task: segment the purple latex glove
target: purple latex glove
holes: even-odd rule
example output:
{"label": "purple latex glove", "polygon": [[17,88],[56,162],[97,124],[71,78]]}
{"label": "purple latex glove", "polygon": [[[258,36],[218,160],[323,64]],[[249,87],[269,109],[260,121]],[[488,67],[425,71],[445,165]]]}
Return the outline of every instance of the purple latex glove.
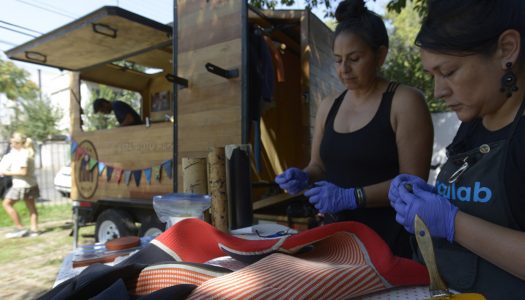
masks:
{"label": "purple latex glove", "polygon": [[438,237],[445,238],[450,242],[454,241],[455,223],[455,218],[458,211],[458,208],[450,203],[448,199],[438,194],[422,189],[419,184],[415,184],[412,192],[406,190],[404,186],[398,187],[399,198],[391,203],[396,212],[396,221],[405,227],[407,231],[414,233],[414,222],[416,213],[424,221],[433,237]]}
{"label": "purple latex glove", "polygon": [[410,184],[412,187],[417,186],[421,189],[430,192],[434,191],[434,187],[428,184],[422,179],[420,177],[408,174],[401,174],[394,178],[390,185],[388,196],[392,205],[399,200],[399,191],[400,187],[404,187],[405,184]]}
{"label": "purple latex glove", "polygon": [[342,188],[332,183],[325,181],[315,182],[315,186],[304,193],[305,196],[309,198],[309,202],[313,205],[322,213],[334,213],[346,210],[352,210],[357,208],[357,204],[355,195],[354,188]]}
{"label": "purple latex glove", "polygon": [[286,190],[290,194],[294,195],[299,193],[306,188],[307,188],[308,184],[309,177],[307,173],[300,169],[292,167],[275,177],[275,183],[279,184],[280,188]]}

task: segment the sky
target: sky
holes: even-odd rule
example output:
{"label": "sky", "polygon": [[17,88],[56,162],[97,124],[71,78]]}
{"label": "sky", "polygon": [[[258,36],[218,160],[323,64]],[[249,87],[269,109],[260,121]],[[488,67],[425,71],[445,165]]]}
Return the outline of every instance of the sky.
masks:
{"label": "sky", "polygon": [[[71,22],[103,6],[117,6],[162,23],[170,23],[173,18],[173,0],[0,0],[1,7],[0,12],[0,51],[5,51],[22,44],[42,34],[46,33]],[[42,69],[42,72],[51,73],[60,73],[57,70],[20,62],[14,62],[19,66],[33,73],[38,69]],[[382,15],[386,0],[367,1],[368,8]],[[304,8],[303,0],[298,0],[296,5],[287,8]],[[314,13],[323,18],[324,13],[323,9],[315,9]],[[332,0],[333,6],[337,5],[338,1]],[[5,60],[6,56],[2,52],[1,57]],[[203,0],[190,0],[194,1],[205,1]]]}

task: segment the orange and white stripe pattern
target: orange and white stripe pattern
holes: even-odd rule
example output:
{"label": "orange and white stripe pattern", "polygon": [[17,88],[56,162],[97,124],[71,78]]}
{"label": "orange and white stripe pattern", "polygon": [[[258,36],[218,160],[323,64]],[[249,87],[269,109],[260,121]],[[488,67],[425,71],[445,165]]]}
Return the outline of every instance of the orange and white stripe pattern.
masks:
{"label": "orange and white stripe pattern", "polygon": [[210,279],[230,273],[230,271],[226,271],[222,272],[205,269],[201,267],[184,264],[162,264],[148,267],[142,270],[134,282],[127,282],[128,291],[132,294],[138,296],[147,295],[158,290],[180,284],[193,284],[197,286]]}
{"label": "orange and white stripe pattern", "polygon": [[370,293],[392,287],[380,276],[371,263],[364,247],[354,234],[346,232],[340,232],[314,244],[310,251],[292,256],[279,253],[272,254],[251,265],[232,273],[205,281],[194,290],[188,299],[345,299]]}

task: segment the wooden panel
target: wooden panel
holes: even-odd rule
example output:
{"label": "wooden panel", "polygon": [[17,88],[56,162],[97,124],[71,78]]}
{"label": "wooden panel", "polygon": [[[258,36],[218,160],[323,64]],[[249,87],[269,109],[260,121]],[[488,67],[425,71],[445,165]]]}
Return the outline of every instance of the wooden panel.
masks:
{"label": "wooden panel", "polygon": [[[241,83],[242,51],[241,28],[241,16],[242,2],[234,0],[212,0],[208,1],[178,0],[178,23],[179,33],[178,66],[177,75],[189,80],[189,87],[178,91],[178,113],[177,120],[179,131],[178,147],[179,157],[206,157],[209,147],[222,147],[227,144],[241,143]],[[239,69],[240,78],[227,79],[211,73],[205,69],[206,63],[211,63],[225,69]]]}
{"label": "wooden panel", "polygon": [[240,27],[242,2],[241,1],[225,0],[213,0],[209,1],[197,0],[178,0],[179,36],[179,53],[206,47],[219,43],[239,38],[241,34],[241,25]]}
{"label": "wooden panel", "polygon": [[[11,58],[15,59],[73,70],[79,70],[108,61],[112,61],[135,52],[165,43],[171,38],[167,35],[172,31],[170,27],[153,21],[116,7],[105,7],[86,16],[14,49],[10,50],[8,54]],[[39,53],[41,55],[33,55],[34,59],[29,59],[25,56],[27,51]],[[98,31],[106,34],[96,33],[93,28],[93,24],[103,24]],[[110,28],[116,31],[112,31],[104,28]]]}
{"label": "wooden panel", "polygon": [[[159,166],[164,162],[171,159],[173,154],[173,144],[171,143],[172,123],[159,123],[147,128],[143,125],[132,126],[84,133],[79,132],[73,137],[78,144],[87,140],[93,145],[97,155],[96,159],[108,166],[125,170],[142,170],[140,183],[137,187],[133,176],[127,186],[123,178],[118,184],[116,170],[112,175],[112,179],[108,182],[105,170],[97,179],[94,196],[87,200],[105,199],[117,199],[128,200],[132,198],[137,199],[151,200],[153,195],[169,193],[172,189],[172,180],[167,177],[164,171],[162,181],[158,182],[152,177],[151,184],[147,184],[146,177],[143,171],[154,166]],[[73,171],[73,180],[75,187],[78,174]],[[73,159],[73,170],[80,161]],[[74,199],[78,200],[81,196],[77,194]]]}

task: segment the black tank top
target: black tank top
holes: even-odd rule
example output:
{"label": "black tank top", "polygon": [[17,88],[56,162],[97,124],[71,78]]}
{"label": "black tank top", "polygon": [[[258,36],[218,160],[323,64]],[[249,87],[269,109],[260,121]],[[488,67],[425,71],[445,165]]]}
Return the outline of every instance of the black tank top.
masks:
{"label": "black tank top", "polygon": [[[396,139],[390,121],[391,104],[393,96],[399,84],[391,82],[383,94],[381,102],[375,115],[369,123],[359,130],[348,133],[339,133],[334,130],[334,123],[335,117],[344,98],[346,91],[336,99],[327,117],[323,138],[320,147],[320,153],[325,169],[326,180],[342,187],[362,187],[385,181],[394,177],[399,174],[399,166]],[[409,242],[409,235],[400,224],[395,221],[395,210],[390,207],[380,207],[343,211],[336,214],[325,214],[324,224],[342,221],[356,221],[367,225],[380,235],[389,246],[395,255],[410,258],[412,254]]]}
{"label": "black tank top", "polygon": [[397,147],[395,133],[391,126],[390,120],[391,102],[398,84],[391,82],[384,93],[379,107],[375,115],[369,123],[359,130],[348,133],[339,133],[334,130],[334,121],[340,106],[344,98],[346,91],[335,100],[327,116],[323,138],[320,147],[320,155],[325,168],[326,179],[331,182],[342,187],[348,187],[366,186],[384,181],[394,177],[399,173],[399,167]]}

